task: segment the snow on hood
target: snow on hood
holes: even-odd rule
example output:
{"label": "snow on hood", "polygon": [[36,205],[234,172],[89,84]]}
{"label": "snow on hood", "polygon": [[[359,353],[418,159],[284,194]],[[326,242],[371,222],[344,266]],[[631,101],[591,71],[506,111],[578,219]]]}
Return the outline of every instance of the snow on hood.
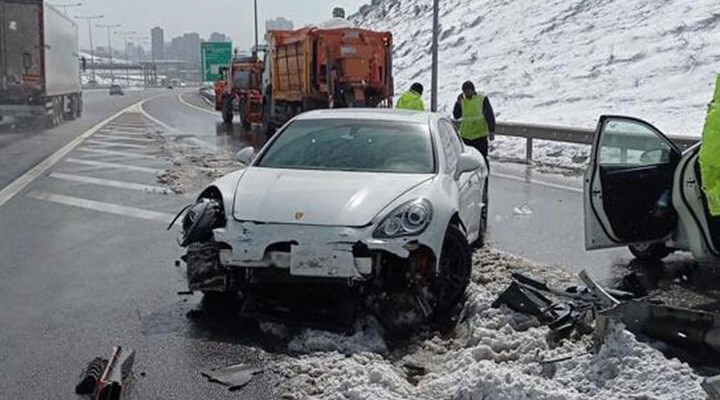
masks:
{"label": "snow on hood", "polygon": [[332,18],[317,25],[318,28],[323,29],[331,29],[352,28],[356,26],[350,21],[346,19],[342,18]]}
{"label": "snow on hood", "polygon": [[433,177],[427,174],[404,174],[300,170],[251,167],[242,175],[236,193],[234,211],[234,217],[239,220],[258,221],[277,223],[306,224],[336,226],[366,226],[384,208],[400,195]]}

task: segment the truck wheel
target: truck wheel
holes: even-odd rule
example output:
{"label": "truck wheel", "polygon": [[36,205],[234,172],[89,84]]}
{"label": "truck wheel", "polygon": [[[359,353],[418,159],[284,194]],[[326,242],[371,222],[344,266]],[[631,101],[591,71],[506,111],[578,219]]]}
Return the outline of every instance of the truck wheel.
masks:
{"label": "truck wheel", "polygon": [[472,265],[472,253],[465,234],[458,226],[450,224],[447,229],[440,256],[439,269],[433,280],[431,287],[432,296],[432,319],[438,321],[446,319],[448,315],[462,300],[470,280]]}
{"label": "truck wheel", "polygon": [[638,259],[642,261],[659,261],[663,259],[675,251],[669,248],[662,243],[654,243],[650,244],[631,245],[628,247],[631,253]]}
{"label": "truck wheel", "polygon": [[78,97],[76,96],[70,96],[68,102],[68,109],[64,116],[65,120],[73,120],[77,117],[78,113],[77,108],[78,110]]}
{"label": "truck wheel", "polygon": [[233,117],[234,119],[233,110],[233,101],[231,96],[227,96],[222,113],[223,122],[228,125],[232,125]]}
{"label": "truck wheel", "polygon": [[51,114],[46,116],[46,128],[51,129],[57,127],[60,123],[62,119],[62,108],[60,103],[57,98],[51,98],[50,101],[52,103],[51,110]]}

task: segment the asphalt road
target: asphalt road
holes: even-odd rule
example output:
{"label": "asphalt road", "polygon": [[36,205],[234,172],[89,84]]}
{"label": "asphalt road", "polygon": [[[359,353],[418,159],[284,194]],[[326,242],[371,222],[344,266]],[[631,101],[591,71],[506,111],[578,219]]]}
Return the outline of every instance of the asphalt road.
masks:
{"label": "asphalt road", "polygon": [[[151,139],[158,133],[168,135],[167,130],[146,118],[136,109],[123,114],[75,149],[0,207],[0,327],[0,399],[75,398],[74,391],[80,373],[88,362],[97,356],[108,357],[114,344],[136,349],[135,380],[128,393],[132,399],[222,399],[239,397],[219,385],[207,382],[199,372],[242,362],[261,365],[265,355],[255,349],[265,341],[255,324],[207,308],[200,302],[201,296],[179,296],[177,292],[187,289],[181,271],[173,265],[181,253],[175,241],[176,233],[164,229],[178,210],[190,201],[190,195],[162,194],[155,173],[172,164],[160,154],[161,140]],[[88,112],[88,119],[66,124],[51,132],[38,132],[17,141],[31,141],[22,148],[14,142],[0,147],[0,159],[20,159],[11,149],[23,148],[33,160],[41,159],[98,121],[130,104],[165,92],[146,92],[108,99],[99,94],[90,93],[86,99],[97,99],[98,109]],[[242,392],[242,398],[272,399],[270,374],[260,374]],[[15,178],[33,165],[28,161],[13,174],[5,171],[5,179]],[[34,139],[51,138],[64,138],[33,147]]]}
{"label": "asphalt road", "polygon": [[[0,207],[0,351],[0,399],[74,398],[73,389],[85,364],[96,356],[108,356],[113,345],[129,346],[137,350],[135,377],[130,399],[272,398],[274,382],[271,373],[260,374],[240,393],[231,393],[199,376],[201,371],[242,362],[260,366],[270,355],[257,349],[273,350],[275,345],[263,336],[255,324],[210,309],[200,302],[201,296],[180,296],[176,293],[185,289],[183,273],[173,263],[182,254],[175,241],[176,233],[164,230],[174,213],[191,200],[191,194],[158,194],[157,171],[172,165],[162,154],[157,137],[193,135],[207,144],[237,150],[248,144],[259,146],[263,136],[224,129],[217,114],[201,97],[190,91],[154,90],[128,93],[123,97],[110,97],[104,92],[86,92],[84,117],[51,130],[0,134],[0,189],[103,119],[145,98],[143,106],[124,113],[42,173]],[[534,173],[520,165],[492,164],[490,242],[498,248],[541,263],[559,265],[574,271],[586,268],[605,281],[622,272],[631,257],[625,249],[589,253],[583,250],[582,198],[578,190],[581,180]]]}

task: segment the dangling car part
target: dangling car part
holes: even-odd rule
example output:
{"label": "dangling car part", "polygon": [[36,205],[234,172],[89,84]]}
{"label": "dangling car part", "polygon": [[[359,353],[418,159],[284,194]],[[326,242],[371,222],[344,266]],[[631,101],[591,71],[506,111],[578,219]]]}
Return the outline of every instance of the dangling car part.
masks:
{"label": "dangling car part", "polygon": [[224,176],[205,189],[183,217],[181,245],[187,247],[186,261],[189,285],[192,290],[232,292],[261,299],[273,293],[290,293],[294,289],[315,285],[319,288],[350,287],[349,295],[393,304],[392,297],[398,294],[407,295],[417,314],[431,319],[445,315],[461,302],[470,278],[472,244],[485,235],[487,164],[480,152],[464,145],[451,122],[432,113],[361,109],[316,111],[302,114],[288,123],[255,155],[251,147],[238,152],[238,160],[247,167]]}

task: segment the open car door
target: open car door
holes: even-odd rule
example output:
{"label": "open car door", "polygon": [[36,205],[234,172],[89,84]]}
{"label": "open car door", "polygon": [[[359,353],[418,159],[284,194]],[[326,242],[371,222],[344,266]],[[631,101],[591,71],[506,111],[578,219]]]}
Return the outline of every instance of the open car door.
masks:
{"label": "open car door", "polygon": [[602,115],[599,119],[595,135],[590,163],[584,181],[584,213],[586,250],[622,246],[631,244],[661,241],[670,234],[677,224],[677,214],[671,203],[674,173],[681,157],[681,151],[655,127],[644,121],[631,117]]}

